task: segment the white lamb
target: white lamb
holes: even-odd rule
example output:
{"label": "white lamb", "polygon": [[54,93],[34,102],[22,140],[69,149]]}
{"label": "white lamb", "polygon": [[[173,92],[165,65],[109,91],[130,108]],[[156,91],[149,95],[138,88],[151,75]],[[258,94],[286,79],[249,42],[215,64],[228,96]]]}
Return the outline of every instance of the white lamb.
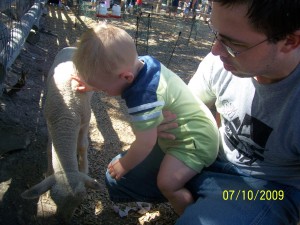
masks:
{"label": "white lamb", "polygon": [[76,48],[69,47],[62,50],[58,53],[50,70],[48,75],[47,86],[47,92],[44,113],[47,123],[49,135],[48,150],[48,177],[41,182],[22,193],[22,197],[27,199],[36,198],[50,189],[51,196],[57,207],[57,216],[65,221],[70,220],[76,207],[81,203],[86,194],[86,187],[94,189],[103,189],[102,185],[87,175],[88,171],[88,161],[87,157],[88,141],[88,131],[91,114],[91,110],[90,103],[93,92],[80,93],[76,90],[77,82],[71,78],[75,73],[75,69],[72,61],[72,57]]}

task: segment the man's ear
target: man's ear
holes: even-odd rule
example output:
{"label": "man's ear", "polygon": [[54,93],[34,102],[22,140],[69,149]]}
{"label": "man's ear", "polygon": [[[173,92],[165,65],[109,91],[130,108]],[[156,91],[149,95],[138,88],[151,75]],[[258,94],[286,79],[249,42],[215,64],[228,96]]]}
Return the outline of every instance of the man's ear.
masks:
{"label": "man's ear", "polygon": [[282,48],[282,52],[287,53],[299,47],[300,45],[300,30],[295,31],[293,34],[287,35],[287,36],[284,41],[284,44]]}
{"label": "man's ear", "polygon": [[125,80],[126,82],[131,83],[133,82],[134,78],[134,76],[132,72],[124,72],[119,75],[120,78]]}

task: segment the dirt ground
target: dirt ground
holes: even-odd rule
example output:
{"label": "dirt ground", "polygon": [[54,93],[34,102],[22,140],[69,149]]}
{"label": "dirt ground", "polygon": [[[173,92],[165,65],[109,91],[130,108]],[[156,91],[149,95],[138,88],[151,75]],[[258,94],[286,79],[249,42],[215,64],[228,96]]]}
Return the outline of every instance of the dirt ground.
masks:
{"label": "dirt ground", "polygon": [[[63,10],[53,6],[49,6],[47,15],[41,18],[39,32],[32,32],[28,41],[8,73],[7,78],[4,84],[7,90],[16,83],[21,74],[26,74],[26,82],[24,87],[16,93],[3,94],[0,98],[0,224],[11,225],[24,225],[49,224],[55,211],[55,207],[45,195],[35,200],[24,200],[19,196],[23,191],[42,180],[47,166],[46,152],[47,138],[47,130],[45,120],[43,116],[43,107],[45,91],[45,83],[48,71],[57,52],[65,47],[74,45],[78,37],[89,27],[97,23],[96,18],[79,15],[70,11]],[[140,19],[135,16],[126,15],[120,19],[108,19],[108,22],[123,28],[129,32],[136,41],[139,55],[151,54],[178,74],[181,78],[187,82],[195,72],[201,59],[209,52],[212,38],[209,34],[207,25],[197,19],[194,24],[191,20],[183,21],[180,15],[176,19],[169,18],[162,14],[158,15],[145,12]],[[133,135],[127,121],[126,111],[122,99],[109,97],[97,92],[92,98],[92,119],[90,127],[90,146],[89,150],[90,176],[103,183],[106,167],[114,155],[127,148],[133,140]],[[119,225],[124,224],[142,224],[139,220],[141,215],[133,211],[127,217],[121,218],[115,213],[106,191],[100,192],[90,190],[86,198],[76,211],[72,223],[77,224]],[[150,211],[152,215],[159,212],[159,216],[145,224],[168,225],[174,224],[177,217],[167,203],[153,205]],[[139,22],[137,30],[137,20]]]}

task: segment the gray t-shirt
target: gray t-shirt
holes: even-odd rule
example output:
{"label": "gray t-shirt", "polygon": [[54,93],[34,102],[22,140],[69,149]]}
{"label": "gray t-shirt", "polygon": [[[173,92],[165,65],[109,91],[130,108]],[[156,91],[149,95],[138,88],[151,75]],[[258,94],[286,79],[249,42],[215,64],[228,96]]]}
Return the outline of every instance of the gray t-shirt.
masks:
{"label": "gray t-shirt", "polygon": [[223,68],[223,64],[217,56],[214,56],[210,53],[201,63],[196,73],[189,83],[189,86],[193,93],[209,106],[215,104],[217,110],[221,116],[221,125],[220,129],[222,141],[222,149],[220,149],[220,158],[231,162],[236,165],[245,173],[252,176],[293,186],[300,189],[300,65],[285,79],[276,83],[265,85],[259,84],[254,78],[240,78],[233,75]]}

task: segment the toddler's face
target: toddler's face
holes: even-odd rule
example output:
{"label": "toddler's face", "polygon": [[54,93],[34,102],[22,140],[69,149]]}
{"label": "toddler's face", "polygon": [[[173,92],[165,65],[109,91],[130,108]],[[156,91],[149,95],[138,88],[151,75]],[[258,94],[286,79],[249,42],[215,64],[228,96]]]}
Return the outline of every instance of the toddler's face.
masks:
{"label": "toddler's face", "polygon": [[96,91],[101,91],[105,93],[110,96],[119,96],[121,95],[125,85],[121,78],[120,80],[118,77],[119,76],[114,76],[109,79],[106,78],[104,79],[100,77],[95,77],[88,81],[88,85],[93,87]]}

